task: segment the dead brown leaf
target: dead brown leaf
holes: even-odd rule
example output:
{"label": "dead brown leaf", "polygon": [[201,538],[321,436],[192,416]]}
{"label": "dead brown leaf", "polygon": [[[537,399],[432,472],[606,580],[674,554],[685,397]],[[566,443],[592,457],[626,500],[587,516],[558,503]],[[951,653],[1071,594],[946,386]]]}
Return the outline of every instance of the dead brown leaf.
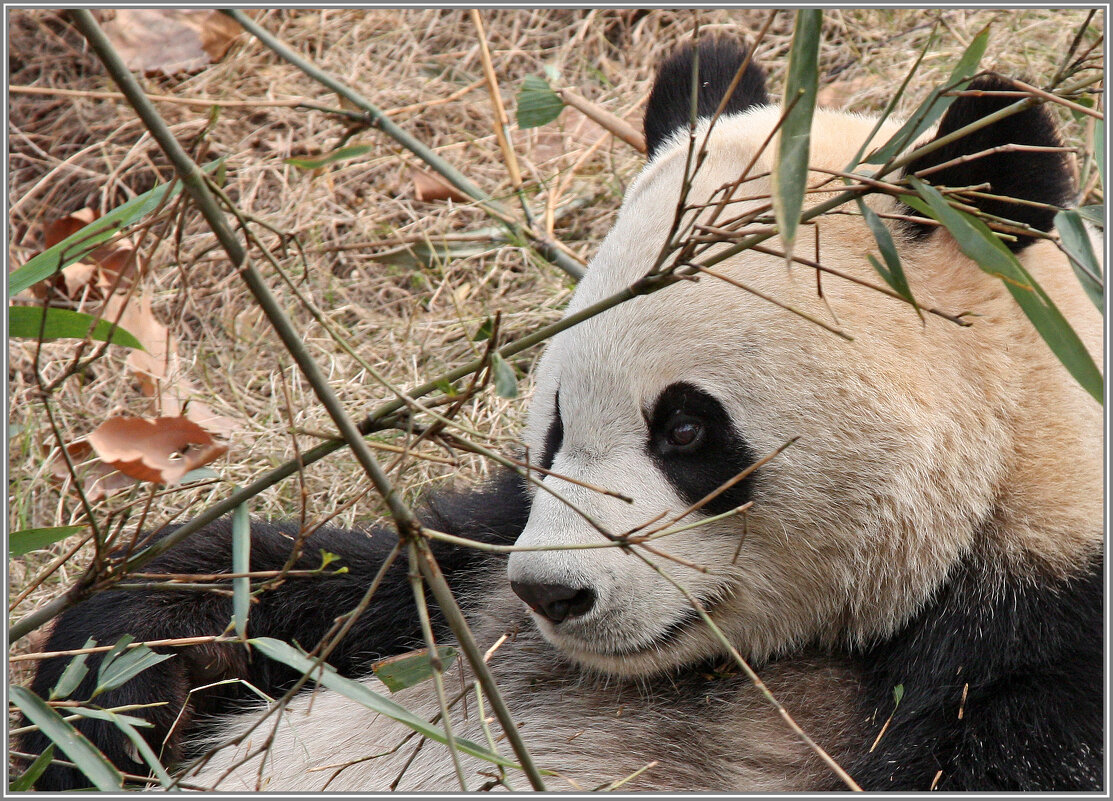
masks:
{"label": "dead brown leaf", "polygon": [[237,23],[225,15],[213,10],[160,8],[156,9],[119,9],[114,12],[114,17],[103,24],[103,30],[131,70],[145,73],[170,75],[181,72],[194,72],[222,58],[234,39],[243,31]]}
{"label": "dead brown leaf", "polygon": [[[67,445],[66,449],[82,488],[82,492],[90,503],[96,503],[109,495],[132,486],[137,483],[135,479],[125,475],[97,458],[89,442],[83,438]],[[51,462],[52,476],[62,482],[71,476],[61,452],[56,452]]]}
{"label": "dead brown leaf", "polygon": [[[41,301],[48,296],[48,290],[52,289],[73,300],[77,300],[87,292],[93,299],[105,297],[113,288],[124,290],[132,283],[137,272],[142,270],[143,264],[136,250],[135,244],[130,238],[121,236],[91,251],[80,260],[69,265],[48,280],[37,283],[30,288],[32,295]],[[101,216],[99,212],[90,208],[83,208],[77,212],[47,223],[43,229],[44,249],[52,247],[80,230]]]}
{"label": "dead brown leaf", "polygon": [[117,416],[108,419],[88,435],[87,440],[102,462],[137,480],[172,485],[190,471],[207,464],[227,452],[227,446],[214,441],[210,434],[194,422],[184,417],[159,417],[153,419]]}
{"label": "dead brown leaf", "polygon": [[[127,366],[138,379],[144,394],[150,397],[161,397],[160,390],[177,364],[178,359],[175,345],[166,327],[161,324],[153,314],[150,294],[144,293],[137,298],[130,298],[121,294],[114,294],[106,300],[103,315],[108,321],[117,321],[120,326],[134,335],[143,346],[144,350],[130,350],[126,362]],[[180,413],[180,402],[175,393],[168,393],[169,397],[162,397],[162,413],[174,416]]]}
{"label": "dead brown leaf", "polygon": [[152,311],[150,295],[145,293],[137,299],[128,299],[122,294],[113,294],[105,303],[104,318],[110,321],[119,320],[119,325],[134,335],[144,347],[144,351],[131,349],[125,365],[138,380],[143,394],[155,400],[155,410],[163,415],[174,417],[182,414],[219,436],[229,437],[238,427],[237,423],[212,411],[207,405],[196,399],[197,389],[184,375],[183,364],[177,352],[176,341],[165,326],[160,323]]}
{"label": "dead brown leaf", "polygon": [[44,227],[43,233],[44,239],[44,249],[48,249],[58,243],[77,232],[101,216],[96,210],[87,207],[62,218],[47,223]]}
{"label": "dead brown leaf", "polygon": [[431,202],[450,199],[457,202],[469,202],[471,199],[437,175],[411,166],[409,173],[413,188],[415,199],[421,202]]}

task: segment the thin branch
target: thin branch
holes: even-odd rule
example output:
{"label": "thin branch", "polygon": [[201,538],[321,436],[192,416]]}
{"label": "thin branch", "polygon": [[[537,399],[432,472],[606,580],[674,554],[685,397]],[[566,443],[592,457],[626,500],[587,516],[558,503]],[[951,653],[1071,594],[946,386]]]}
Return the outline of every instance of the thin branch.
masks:
{"label": "thin branch", "polygon": [[791,715],[772,693],[758,675],[714,622],[701,602],[685,587],[656,565],[647,561],[647,564],[683,594],[703,621],[710,629],[717,640],[727,651],[736,664],[742,669],[754,686],[776,710],[792,731],[853,791],[860,792],[863,790],[836,761],[798,725]]}
{"label": "thin branch", "polygon": [[478,10],[473,8],[469,11],[476,30],[480,48],[480,58],[495,118],[494,122],[495,134],[513,189],[517,195],[528,226],[532,227],[535,221],[523,190],[522,179],[516,156],[509,137],[509,120],[502,101],[497,80],[486,39],[486,35],[481,16]]}
{"label": "thin branch", "polygon": [[[389,480],[308,350],[306,344],[292,325],[262,277],[249,261],[247,252],[231,230],[201,171],[176,140],[89,12],[85,10],[72,10],[70,16],[175,168],[194,202],[244,280],[259,306],[330,416],[358,462],[382,496],[390,511],[401,541],[416,546],[423,557],[422,570],[454,633],[467,651],[475,652],[474,640],[446,582],[421,535],[420,523]],[[516,726],[479,654],[475,654],[475,668],[516,755],[534,788],[544,790],[544,784],[519,735]],[[431,569],[425,560],[433,562]]]}
{"label": "thin branch", "polygon": [[222,9],[224,13],[232,18],[268,48],[315,80],[353,103],[365,112],[367,124],[384,132],[431,167],[456,188],[476,201],[480,208],[507,227],[512,235],[531,242],[537,252],[577,280],[584,276],[584,266],[561,250],[550,238],[519,224],[507,210],[493,200],[461,172],[423,143],[413,137],[396,125],[377,107],[353,89],[320,69],[299,55],[241,11],[236,9]]}
{"label": "thin branch", "polygon": [[800,317],[847,341],[853,341],[853,337],[807,313],[789,304],[780,301],[746,284],[735,278],[696,264],[690,264],[695,268],[704,273],[737,287],[766,301],[784,310]]}
{"label": "thin branch", "polygon": [[411,540],[407,548],[410,567],[408,575],[423,637],[426,644],[428,656],[446,742],[461,791],[467,793],[468,789],[460,759],[452,724],[443,679],[444,666],[439,656],[426,601],[421,573],[418,566],[418,557],[415,545]]}
{"label": "thin branch", "polygon": [[1093,117],[1099,120],[1104,120],[1104,115],[1101,111],[1075,103],[1055,94],[1046,91],[1014,78],[1007,79],[1019,89],[1025,92],[1063,106],[1073,111]]}

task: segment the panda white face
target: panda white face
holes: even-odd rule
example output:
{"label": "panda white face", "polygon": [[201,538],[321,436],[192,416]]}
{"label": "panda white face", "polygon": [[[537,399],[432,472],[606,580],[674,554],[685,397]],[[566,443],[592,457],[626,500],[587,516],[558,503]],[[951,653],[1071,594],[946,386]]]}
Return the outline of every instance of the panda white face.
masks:
{"label": "panda white face", "polygon": [[[517,545],[554,549],[513,552],[508,576],[549,642],[584,666],[611,673],[647,674],[721,654],[724,650],[685,596],[658,569],[688,589],[742,654],[758,661],[805,642],[859,641],[893,631],[928,598],[989,518],[1014,445],[1002,410],[1011,367],[1001,356],[1021,330],[1005,323],[1016,314],[1003,287],[963,257],[948,236],[903,240],[902,259],[919,303],[956,313],[975,309],[1003,324],[965,328],[928,314],[923,321],[904,303],[846,280],[825,275],[820,298],[812,269],[786,265],[783,258],[748,251],[712,269],[845,333],[851,342],[734,284],[707,275],[622,304],[556,336],[541,361],[526,440],[533,461],[554,471],[534,495],[531,516]],[[683,178],[687,145],[679,139],[659,152],[631,187],[619,217],[571,302],[572,313],[623,289],[652,268],[669,232]],[[688,203],[699,203],[736,178],[777,123],[779,108],[759,107],[718,121]],[[800,232],[795,251],[874,285],[879,283],[865,256],[876,248],[861,217],[829,216]],[[654,540],[653,548],[586,547],[632,531],[652,531],[793,438],[795,443],[682,523],[695,521],[754,500],[752,511]],[[812,165],[839,171],[849,163],[876,122],[870,118],[816,110]],[[771,153],[766,152],[736,196],[768,197]],[[624,494],[631,504],[560,477]],[[894,210],[893,200],[870,199],[878,210]],[[763,201],[732,204],[732,216]],[[896,125],[882,126],[877,142],[890,136]],[[1045,242],[1027,250],[1046,254]]]}

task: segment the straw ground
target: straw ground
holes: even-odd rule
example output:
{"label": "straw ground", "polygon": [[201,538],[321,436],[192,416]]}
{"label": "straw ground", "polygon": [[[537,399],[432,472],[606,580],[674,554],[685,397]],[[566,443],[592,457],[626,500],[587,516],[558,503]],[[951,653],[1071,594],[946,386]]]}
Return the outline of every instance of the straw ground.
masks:
{"label": "straw ground", "polygon": [[[484,320],[499,313],[503,339],[515,338],[557,319],[573,284],[566,275],[525,248],[499,241],[497,225],[470,202],[417,200],[413,175],[424,168],[412,154],[374,130],[352,131],[342,116],[292,107],[291,98],[339,108],[340,100],[245,34],[222,60],[195,73],[145,78],[150,93],[223,104],[214,118],[206,104],[158,102],[174,133],[202,159],[227,158],[229,194],[241,210],[301,244],[257,228],[262,241],[280,254],[279,264],[344,336],[360,359],[340,349],[268,265],[267,279],[353,417],[395,397],[360,362],[365,361],[396,387],[416,386],[482,353],[485,343],[471,339]],[[180,520],[332,434],[332,425],[197,213],[187,207],[150,225],[139,246],[148,265],[139,289],[152,295],[154,313],[174,337],[181,362],[171,380],[189,380],[197,389],[196,398],[236,424],[214,483],[158,495],[143,523],[148,528]],[[10,83],[25,88],[10,100],[10,261],[16,266],[41,249],[44,224],[85,207],[106,211],[172,176],[163,156],[124,101],[102,96],[116,90],[75,31],[54,11],[14,10],[10,19]],[[491,195],[516,208],[506,160],[497,142],[474,24],[466,10],[263,11],[256,20],[328,72],[356,88]],[[514,97],[525,75],[546,75],[637,126],[655,63],[694,29],[751,37],[764,24],[769,11],[611,10],[483,11],[483,20],[501,95],[513,118]],[[1086,14],[1085,10],[827,11],[820,53],[822,103],[879,111],[934,29],[939,35],[915,82],[928,87],[945,79],[962,48],[988,23],[993,33],[984,66],[1036,81],[1054,73]],[[551,210],[552,235],[585,262],[612,221],[626,186],[642,162],[639,153],[569,108],[554,124],[511,135],[530,203],[543,228]],[[12,530],[82,523],[86,514],[71,486],[52,475],[59,447],[37,387],[35,342],[20,339],[9,346],[9,525]],[[256,516],[325,519],[349,526],[384,514],[359,467],[343,450],[256,497],[250,510]],[[124,363],[126,352],[116,348],[60,385],[47,402],[65,443],[83,436],[114,412],[149,415],[153,409]],[[433,484],[477,481],[492,468],[481,458],[422,442],[409,451],[405,431],[374,437],[407,453],[380,452],[410,499]],[[11,619],[19,619],[75,582],[90,561],[87,547],[45,574],[77,541],[70,539],[11,561]],[[513,453],[530,388],[534,350],[512,361],[521,379],[518,399],[500,398],[490,387],[462,407],[457,422],[495,451]],[[134,528],[153,489],[148,484],[97,502],[94,516]],[[782,12],[774,20],[757,55],[779,88],[793,17]],[[76,345],[62,341],[42,344],[36,364],[47,383],[69,366]],[[285,159],[324,155],[341,143],[371,145],[361,157],[313,170],[298,169]],[[1088,131],[1062,112],[1071,141],[1085,145]],[[898,110],[909,111],[923,96],[913,88]],[[15,645],[16,653],[35,647],[34,637]],[[78,297],[71,306],[90,309],[91,299]]]}

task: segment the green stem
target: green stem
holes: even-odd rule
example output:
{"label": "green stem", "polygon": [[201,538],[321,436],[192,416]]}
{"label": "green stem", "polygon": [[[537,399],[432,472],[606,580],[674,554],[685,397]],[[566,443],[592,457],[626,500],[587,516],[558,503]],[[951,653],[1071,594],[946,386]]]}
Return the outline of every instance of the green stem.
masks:
{"label": "green stem", "polygon": [[539,791],[545,791],[543,779],[529,756],[517,726],[505,724],[512,717],[502,698],[497,685],[471,633],[465,618],[447,584],[427,540],[419,538],[414,541],[419,557],[419,567],[445,618],[455,635],[488,699],[493,711],[503,726],[504,733],[533,788]]}
{"label": "green stem", "polygon": [[357,92],[302,57],[238,9],[222,9],[222,12],[233,19],[273,52],[315,80],[348,100],[366,112],[365,119],[372,126],[384,132],[440,174],[456,188],[476,201],[482,210],[507,227],[514,236],[529,240],[538,253],[577,280],[583,277],[585,268],[554,245],[551,241],[516,222],[510,212],[492,199],[458,170],[426,145],[403,130],[377,107]]}

